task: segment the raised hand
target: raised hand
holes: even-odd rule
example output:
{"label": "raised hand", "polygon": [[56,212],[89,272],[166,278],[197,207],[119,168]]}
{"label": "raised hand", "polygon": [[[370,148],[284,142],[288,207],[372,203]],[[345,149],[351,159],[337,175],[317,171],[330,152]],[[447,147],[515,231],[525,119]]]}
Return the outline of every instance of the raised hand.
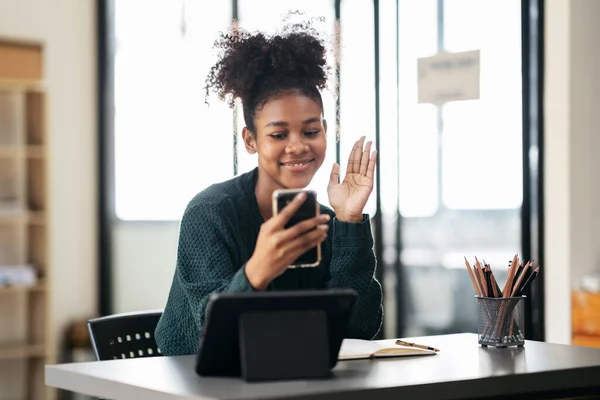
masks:
{"label": "raised hand", "polygon": [[294,225],[285,230],[285,225],[306,199],[305,193],[300,193],[296,198],[283,208],[281,212],[261,225],[254,252],[246,264],[245,271],[250,284],[256,289],[264,290],[272,280],[283,273],[292,262],[305,252],[321,243],[326,239],[328,228],[327,222],[330,218],[328,214],[322,214]]}
{"label": "raised hand", "polygon": [[363,211],[374,185],[374,173],[376,162],[376,150],[371,153],[372,141],[367,142],[365,149],[364,147],[365,137],[363,136],[355,143],[348,160],[348,165],[345,177],[341,183],[339,183],[339,166],[337,163],[333,166],[328,187],[329,201],[335,212],[337,220],[348,222],[362,222]]}

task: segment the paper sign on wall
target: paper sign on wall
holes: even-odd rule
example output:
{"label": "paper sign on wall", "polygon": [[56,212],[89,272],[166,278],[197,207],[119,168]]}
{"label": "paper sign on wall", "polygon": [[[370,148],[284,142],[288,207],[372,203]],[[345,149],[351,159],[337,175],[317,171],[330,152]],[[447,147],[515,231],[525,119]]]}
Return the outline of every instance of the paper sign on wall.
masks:
{"label": "paper sign on wall", "polygon": [[438,105],[452,101],[480,99],[480,50],[452,53],[443,52],[430,57],[418,59],[418,103],[430,103]]}

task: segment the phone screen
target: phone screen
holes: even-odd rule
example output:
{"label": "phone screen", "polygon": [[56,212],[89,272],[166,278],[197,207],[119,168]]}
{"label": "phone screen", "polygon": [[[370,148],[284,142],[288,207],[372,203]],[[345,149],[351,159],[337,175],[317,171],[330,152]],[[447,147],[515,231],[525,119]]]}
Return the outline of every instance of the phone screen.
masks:
{"label": "phone screen", "polygon": [[[300,207],[298,211],[293,215],[285,226],[286,229],[304,220],[312,218],[317,215],[317,206],[316,193],[312,191],[305,191],[306,195],[306,199]],[[319,262],[320,254],[320,246],[315,246],[315,247],[302,254],[299,258],[294,261],[292,265],[312,265]],[[280,211],[293,200],[299,191],[289,192],[279,193],[276,199],[278,212]]]}

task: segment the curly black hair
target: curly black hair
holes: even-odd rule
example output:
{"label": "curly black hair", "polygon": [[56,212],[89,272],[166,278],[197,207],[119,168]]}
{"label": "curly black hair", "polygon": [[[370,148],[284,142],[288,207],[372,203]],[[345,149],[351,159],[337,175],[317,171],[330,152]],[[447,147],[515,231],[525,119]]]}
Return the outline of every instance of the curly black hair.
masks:
{"label": "curly black hair", "polygon": [[278,33],[268,36],[264,33],[250,33],[233,25],[229,31],[220,33],[219,37],[215,42],[215,47],[220,49],[218,61],[211,68],[205,82],[205,88],[207,99],[211,90],[217,93],[221,100],[227,99],[230,106],[234,108],[236,99],[240,99],[242,103],[245,123],[250,132],[256,133],[254,121],[256,114],[268,101],[291,92],[295,92],[312,98],[323,108],[320,90],[326,88],[329,69],[326,58],[327,52],[325,36],[320,35],[312,26],[312,21],[302,23],[288,24]]}

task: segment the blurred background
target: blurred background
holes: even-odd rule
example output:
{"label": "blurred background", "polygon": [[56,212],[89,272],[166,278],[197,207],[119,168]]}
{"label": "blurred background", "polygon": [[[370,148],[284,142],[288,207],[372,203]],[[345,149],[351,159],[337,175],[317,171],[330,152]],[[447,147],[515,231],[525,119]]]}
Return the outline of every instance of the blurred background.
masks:
{"label": "blurred background", "polygon": [[[275,31],[289,10],[298,10],[310,17],[323,17],[318,27],[334,38],[339,23],[339,64],[330,58],[333,75],[323,97],[329,131],[326,163],[310,185],[327,206],[326,185],[331,163],[341,162],[342,170],[353,142],[365,134],[378,148],[376,187],[365,210],[371,215],[378,263],[377,275],[384,288],[384,326],[379,338],[387,338],[477,331],[474,292],[463,263],[465,255],[473,263],[475,256],[491,265],[501,286],[514,253],[543,265],[542,272],[527,295],[527,336],[531,339],[600,346],[599,253],[600,187],[598,172],[600,82],[594,76],[600,65],[600,2],[591,0],[223,0],[210,4],[197,0],[0,0],[0,400],[76,396],[43,388],[43,366],[47,363],[95,360],[84,321],[92,317],[164,308],[174,271],[180,217],[190,197],[211,184],[251,170],[257,164],[238,138],[243,124],[242,114],[213,98],[205,105],[204,79],[216,56],[213,41],[236,20],[243,29]],[[435,54],[480,51],[480,99],[433,104],[418,103],[418,60]]]}
{"label": "blurred background", "polygon": [[[172,279],[179,216],[191,197],[208,185],[254,168],[257,160],[246,153],[239,135],[244,120],[216,98],[206,107],[202,88],[208,70],[216,59],[212,44],[220,31],[226,30],[234,17],[244,29],[275,31],[290,8],[324,20],[318,27],[333,37],[336,20],[340,22],[340,61],[337,69],[331,56],[331,66],[336,72],[325,95],[325,118],[339,123],[338,130],[329,130],[327,160],[311,184],[321,202],[328,204],[326,188],[332,162],[341,161],[342,169],[353,144],[362,134],[375,141],[380,152],[377,186],[366,208],[373,219],[380,265],[379,276],[385,286],[385,335],[390,337],[475,330],[476,313],[472,286],[466,275],[463,257],[478,255],[497,268],[502,282],[509,261],[515,253],[523,254],[522,225],[537,214],[523,211],[523,134],[523,119],[522,69],[533,62],[523,59],[522,27],[524,17],[521,1],[439,0],[401,1],[326,0],[292,1],[253,0],[223,1],[208,12],[200,1],[115,1],[108,16],[111,39],[107,62],[111,72],[104,84],[112,93],[106,98],[115,108],[105,112],[113,122],[105,143],[106,243],[111,257],[103,266],[110,269],[110,284],[103,288],[105,306],[116,312],[163,304]],[[481,51],[481,99],[442,105],[417,103],[417,60],[443,51],[457,52],[472,50]],[[143,278],[145,284],[130,285]]]}

